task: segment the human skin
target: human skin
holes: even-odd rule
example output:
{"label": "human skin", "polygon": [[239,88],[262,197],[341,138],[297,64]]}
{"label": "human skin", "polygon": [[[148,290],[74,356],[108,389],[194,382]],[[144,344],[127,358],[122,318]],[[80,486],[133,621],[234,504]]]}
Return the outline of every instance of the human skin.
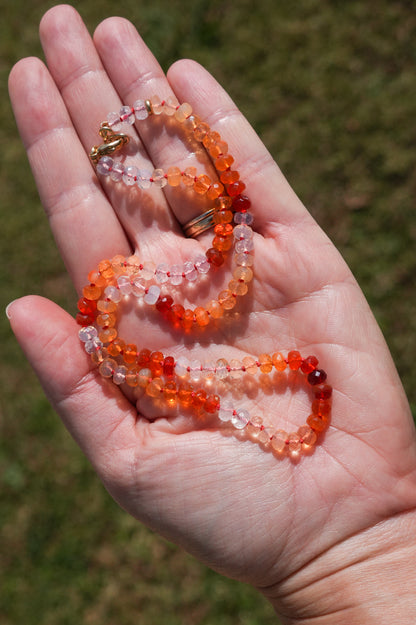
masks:
{"label": "human skin", "polygon": [[[184,239],[180,226],[196,215],[194,204],[178,198],[172,190],[155,194],[152,214],[142,199],[131,198],[125,188],[100,187],[88,157],[89,148],[97,142],[97,128],[108,112],[154,94],[189,102],[196,113],[224,138],[246,185],[255,217],[255,276],[248,296],[238,303],[238,319],[187,337],[172,332],[153,316],[138,319],[132,311],[123,315],[122,334],[141,346],[177,356],[184,354],[203,361],[298,349],[303,355],[316,354],[334,389],[332,423],[312,453],[295,460],[265,452],[259,445],[223,434],[220,427],[198,425],[186,414],[153,413],[151,406],[104,382],[81,347],[74,318],[50,301],[32,295],[13,302],[7,309],[12,328],[59,416],[94,466],[108,491],[129,514],[178,544],[220,573],[252,584],[269,598],[284,624],[308,624],[416,623],[415,573],[416,485],[415,431],[408,403],[387,346],[363,295],[343,259],[301,203],[255,133],[222,88],[202,67],[190,60],[177,61],[165,75],[130,22],[114,17],[99,24],[92,40],[76,10],[63,4],[48,11],[39,28],[47,65],[36,58],[21,59],[10,73],[9,90],[17,123],[55,239],[77,291],[81,291],[89,271],[103,258],[136,252],[146,259],[180,262],[207,248],[213,234],[207,233],[197,241]],[[143,146],[142,165],[150,168],[197,163],[198,171],[212,168],[208,156],[200,150],[195,157],[176,134],[142,124],[132,131]],[[262,387],[243,404],[275,426],[295,429],[305,422],[306,400],[291,387],[279,395]],[[204,302],[218,295],[215,280],[204,293]]]}

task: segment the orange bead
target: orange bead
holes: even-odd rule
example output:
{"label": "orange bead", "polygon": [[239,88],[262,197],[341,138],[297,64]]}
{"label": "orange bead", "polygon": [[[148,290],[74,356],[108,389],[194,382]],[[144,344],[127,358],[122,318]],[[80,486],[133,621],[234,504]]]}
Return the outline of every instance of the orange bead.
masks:
{"label": "orange bead", "polygon": [[171,405],[175,404],[177,399],[177,389],[176,384],[174,381],[170,380],[168,381],[167,381],[163,390],[164,397],[167,402]]}
{"label": "orange bead", "polygon": [[97,304],[97,308],[100,312],[105,313],[114,313],[117,309],[117,304],[114,302],[110,300],[98,300]]}
{"label": "orange bead", "polygon": [[224,190],[224,186],[219,182],[213,182],[207,191],[206,195],[208,199],[213,200],[217,199],[223,192]]}
{"label": "orange bead", "polygon": [[312,415],[309,415],[306,421],[310,428],[316,432],[321,432],[325,430],[327,426],[328,421],[320,416],[315,414],[310,414]]}
{"label": "orange bead", "polygon": [[228,224],[232,221],[233,217],[233,215],[232,211],[228,210],[216,210],[213,215],[213,219],[215,224]]}
{"label": "orange bead", "polygon": [[228,170],[223,172],[222,172],[220,176],[220,179],[223,184],[230,184],[234,183],[238,181],[240,177],[239,172],[234,170]]}
{"label": "orange bead", "polygon": [[254,358],[250,356],[245,356],[242,361],[242,364],[246,372],[250,375],[255,375],[257,372],[258,367]]}
{"label": "orange bead", "polygon": [[207,304],[207,309],[210,313],[210,317],[214,319],[219,319],[223,317],[224,311],[224,310],[220,303],[216,300],[212,300]]}
{"label": "orange bead", "polygon": [[228,196],[220,196],[215,200],[214,204],[214,208],[218,210],[227,210],[231,208],[232,204],[232,199]]}
{"label": "orange bead", "polygon": [[124,340],[120,339],[121,338],[116,338],[108,347],[108,352],[111,356],[115,357],[122,353],[124,350],[126,345],[125,344]]}
{"label": "orange bead", "polygon": [[202,307],[197,307],[194,312],[194,317],[195,315],[196,322],[199,326],[203,327],[208,325],[210,321],[210,317],[207,311]]}
{"label": "orange bead", "polygon": [[170,186],[175,187],[179,186],[180,185],[182,181],[182,177],[181,170],[177,167],[170,167],[167,172],[167,181]]}
{"label": "orange bead", "polygon": [[199,176],[198,176],[194,183],[193,189],[194,187],[195,192],[202,195],[206,193],[209,188],[211,184],[211,180],[207,175],[203,174]]}
{"label": "orange bead", "polygon": [[150,358],[151,352],[149,349],[144,348],[138,353],[137,358],[137,363],[139,367],[143,368],[147,368],[150,362]]}
{"label": "orange bead", "polygon": [[179,386],[178,393],[178,399],[181,404],[185,407],[191,406],[190,405],[192,401],[193,386],[188,383],[184,382]]}
{"label": "orange bead", "polygon": [[312,413],[319,415],[323,417],[327,417],[330,414],[331,410],[331,402],[327,400],[321,400],[317,399],[312,402]]}
{"label": "orange bead", "polygon": [[113,277],[114,273],[110,260],[106,259],[106,260],[101,261],[98,266],[98,270],[101,275],[105,278],[107,279]]}
{"label": "orange bead", "polygon": [[157,378],[153,378],[146,388],[146,392],[150,397],[155,398],[160,397],[162,392],[163,392],[163,381],[159,378],[155,377]]}
{"label": "orange bead", "polygon": [[150,382],[152,378],[151,370],[147,368],[140,368],[138,372],[138,386],[145,389]]}
{"label": "orange bead", "polygon": [[90,283],[95,285],[96,286],[100,287],[104,287],[107,285],[107,281],[99,272],[94,270],[95,271],[91,271],[88,275],[88,279]]}
{"label": "orange bead", "polygon": [[299,438],[302,445],[308,447],[312,446],[316,441],[317,439],[316,433],[307,425],[306,425],[299,427],[298,432]]}
{"label": "orange bead", "polygon": [[233,243],[233,242],[232,238],[227,236],[228,237],[218,236],[219,235],[215,236],[212,242],[212,247],[222,252],[223,251],[227,251],[232,247]]}
{"label": "orange bead", "polygon": [[233,274],[234,279],[240,281],[247,282],[245,283],[250,282],[253,278],[253,272],[249,267],[245,267],[239,266],[234,269]]}
{"label": "orange bead", "polygon": [[86,286],[85,286],[82,291],[84,297],[89,300],[98,300],[101,296],[102,292],[102,288],[95,285],[96,284],[91,284]]}
{"label": "orange bead", "polygon": [[214,165],[217,170],[222,172],[229,169],[229,168],[232,164],[234,162],[234,158],[229,154],[222,156],[220,156],[215,159]]}
{"label": "orange bead", "polygon": [[197,171],[195,167],[187,167],[182,174],[182,181],[185,186],[190,187],[194,185],[195,180],[197,172]]}
{"label": "orange bead", "polygon": [[208,149],[216,143],[221,140],[221,137],[219,133],[215,131],[210,131],[210,132],[206,134],[204,138],[202,144],[203,142],[204,147]]}
{"label": "orange bead", "polygon": [[218,300],[224,310],[230,310],[234,308],[236,304],[236,298],[235,298],[230,290],[226,289],[219,293]]}
{"label": "orange bead", "polygon": [[231,280],[228,285],[229,291],[230,289],[233,294],[234,295],[241,296],[245,295],[248,291],[248,287],[246,283],[238,281],[232,280]]}
{"label": "orange bead", "polygon": [[287,364],[283,356],[280,352],[275,352],[272,357],[272,361],[273,365],[277,371],[281,372],[285,370]]}
{"label": "orange bead", "polygon": [[183,313],[181,324],[182,326],[185,330],[189,330],[193,327],[194,319],[194,314],[192,310],[190,309],[185,309]]}
{"label": "orange bead", "polygon": [[102,313],[96,317],[96,322],[99,326],[106,327],[114,327],[114,326],[116,322],[116,315],[112,313]]}
{"label": "orange bead", "polygon": [[117,330],[114,328],[106,328],[100,331],[98,335],[100,340],[104,343],[108,343],[112,342],[116,337],[117,339]]}
{"label": "orange bead", "polygon": [[259,356],[258,360],[260,364],[260,371],[263,373],[269,373],[272,371],[273,365],[271,356],[268,354],[263,353]]}
{"label": "orange bead", "polygon": [[127,371],[126,376],[126,382],[129,386],[134,388],[138,386],[138,372],[137,368],[132,368]]}
{"label": "orange bead", "polygon": [[202,142],[204,138],[210,130],[210,128],[208,124],[204,122],[200,122],[195,128],[193,132],[194,136],[196,140]]}
{"label": "orange bead", "polygon": [[190,104],[186,103],[182,103],[177,109],[174,114],[175,117],[178,122],[183,123],[192,113],[192,108]]}
{"label": "orange bead", "polygon": [[218,411],[220,403],[220,398],[216,395],[209,395],[206,399],[204,407],[205,411],[210,414],[214,414]]}
{"label": "orange bead", "polygon": [[137,348],[135,344],[127,344],[124,350],[123,357],[125,363],[130,364],[134,363],[136,361],[137,355]]}
{"label": "orange bead", "polygon": [[192,396],[192,405],[197,409],[203,408],[207,398],[207,392],[203,389],[199,389],[193,393]]}

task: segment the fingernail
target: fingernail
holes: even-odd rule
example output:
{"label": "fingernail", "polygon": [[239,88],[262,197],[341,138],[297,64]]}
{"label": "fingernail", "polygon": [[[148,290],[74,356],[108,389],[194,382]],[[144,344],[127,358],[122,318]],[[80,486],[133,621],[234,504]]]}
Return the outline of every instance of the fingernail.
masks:
{"label": "fingernail", "polygon": [[9,320],[11,319],[11,308],[13,304],[16,300],[12,300],[7,306],[5,310],[6,315]]}

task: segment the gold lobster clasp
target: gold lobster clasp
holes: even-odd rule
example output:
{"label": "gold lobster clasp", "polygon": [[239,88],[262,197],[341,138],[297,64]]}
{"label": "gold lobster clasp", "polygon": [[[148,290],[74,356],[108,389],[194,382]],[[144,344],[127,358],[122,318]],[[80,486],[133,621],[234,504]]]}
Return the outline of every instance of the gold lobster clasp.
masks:
{"label": "gold lobster clasp", "polygon": [[130,141],[128,135],[121,133],[115,133],[108,124],[108,122],[102,122],[99,133],[103,139],[103,143],[98,146],[94,146],[91,150],[89,156],[95,166],[103,156],[108,155],[120,149]]}

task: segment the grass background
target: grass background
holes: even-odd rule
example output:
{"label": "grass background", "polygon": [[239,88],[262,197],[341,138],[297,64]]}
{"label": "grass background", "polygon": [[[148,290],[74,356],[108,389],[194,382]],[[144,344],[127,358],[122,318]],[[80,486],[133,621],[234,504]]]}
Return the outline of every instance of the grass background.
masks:
{"label": "grass background", "polygon": [[[181,0],[126,0],[117,4],[108,0],[86,0],[74,3],[92,30],[101,19],[116,13],[132,20],[165,69],[177,58],[189,56],[204,64],[224,85],[258,131],[298,194],[347,259],[362,287],[389,343],[415,414],[416,398],[416,366],[415,211],[416,7],[414,1],[258,0],[195,0],[185,3]],[[129,624],[250,625],[277,623],[270,606],[250,588],[219,576],[133,521],[110,500],[89,466],[56,418],[13,338],[5,316],[0,321],[1,358],[0,363],[0,620],[3,625]],[[38,0],[0,0],[0,73],[1,305],[28,292],[46,295],[72,311],[75,297],[49,232],[13,120],[6,89],[8,71],[24,55],[41,55],[37,31],[40,16],[55,3]]]}

